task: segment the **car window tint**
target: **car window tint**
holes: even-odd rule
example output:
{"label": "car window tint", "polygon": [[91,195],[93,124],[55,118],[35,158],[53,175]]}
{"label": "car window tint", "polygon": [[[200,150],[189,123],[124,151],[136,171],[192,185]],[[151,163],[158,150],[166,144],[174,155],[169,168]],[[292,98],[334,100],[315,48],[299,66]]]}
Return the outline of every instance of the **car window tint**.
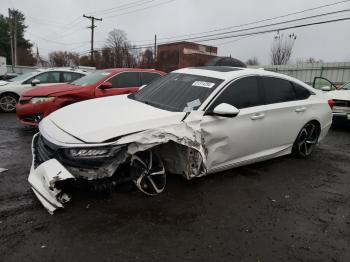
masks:
{"label": "car window tint", "polygon": [[241,79],[237,80],[229,85],[216,99],[213,103],[210,108],[212,110],[218,105],[222,103],[226,103],[234,106],[239,109],[251,107],[261,105],[263,104],[260,94],[259,90],[258,79],[257,77],[246,77]]}
{"label": "car window tint", "polygon": [[83,76],[83,75],[79,73],[67,72],[63,72],[63,81],[66,82],[71,82],[76,80]]}
{"label": "car window tint", "polygon": [[122,73],[115,76],[109,80],[107,81],[111,83],[113,88],[123,88],[134,87],[138,87],[142,84],[140,84],[140,80],[139,73],[137,72],[129,72],[125,73]]}
{"label": "car window tint", "polygon": [[150,83],[152,81],[162,76],[156,73],[151,73],[143,72],[141,73],[142,81],[142,85],[146,85]]}
{"label": "car window tint", "polygon": [[297,83],[292,83],[294,87],[296,95],[296,99],[299,100],[303,100],[309,98],[311,94],[310,91],[300,85],[296,84]]}
{"label": "car window tint", "polygon": [[265,100],[266,104],[270,104],[284,102],[291,101],[296,99],[296,95],[292,83],[286,80],[278,78],[270,77],[263,77],[262,80],[264,88],[265,96]]}
{"label": "car window tint", "polygon": [[60,72],[57,71],[53,72],[45,72],[34,77],[29,80],[28,81],[30,84],[32,80],[37,79],[39,80],[41,84],[48,83],[59,83],[60,81]]}

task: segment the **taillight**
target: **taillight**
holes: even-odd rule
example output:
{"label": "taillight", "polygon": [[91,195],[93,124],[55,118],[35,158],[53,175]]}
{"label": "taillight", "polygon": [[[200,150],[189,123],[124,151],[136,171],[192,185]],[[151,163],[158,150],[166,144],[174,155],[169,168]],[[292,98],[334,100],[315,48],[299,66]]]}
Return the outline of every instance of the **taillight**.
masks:
{"label": "taillight", "polygon": [[331,99],[329,100],[328,101],[328,105],[329,105],[331,109],[333,109],[334,103],[335,102]]}

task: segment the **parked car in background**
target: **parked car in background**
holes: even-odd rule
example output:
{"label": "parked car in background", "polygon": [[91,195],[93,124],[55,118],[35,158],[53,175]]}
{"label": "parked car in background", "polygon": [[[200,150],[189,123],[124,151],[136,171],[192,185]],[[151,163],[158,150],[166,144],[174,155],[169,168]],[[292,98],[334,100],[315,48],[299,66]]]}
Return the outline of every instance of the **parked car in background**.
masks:
{"label": "parked car in background", "polygon": [[45,207],[51,213],[70,199],[67,190],[82,186],[97,190],[105,190],[129,181],[135,184],[138,189],[147,195],[158,195],[164,190],[166,183],[166,172],[182,175],[186,180],[248,164],[292,153],[298,158],[305,158],[311,155],[317,143],[325,137],[332,123],[331,103],[326,95],[294,78],[264,70],[209,66],[205,67],[180,69],[152,82],[136,93],[90,100],[65,107],[44,118],[39,127],[40,132],[34,136],[32,145],[33,161],[28,180],[35,194]]}
{"label": "parked car in background", "polygon": [[140,86],[150,83],[151,81],[164,75],[164,72],[151,69],[136,69],[121,68],[117,69],[112,69],[98,70],[69,84],[50,86],[39,87],[23,93],[18,103],[16,112],[19,121],[25,125],[36,126],[46,116],[52,112],[60,108],[68,105],[74,103],[89,99],[107,96],[126,94],[137,92]]}
{"label": "parked car in background", "polygon": [[350,82],[346,83],[342,86],[338,87],[330,81],[328,79],[320,77],[316,77],[313,84],[314,88],[327,92],[327,95],[332,99],[334,104],[333,109],[333,117],[340,120],[346,120],[350,121]]}
{"label": "parked car in background", "polygon": [[22,74],[7,81],[0,81],[0,110],[6,112],[14,112],[18,101],[23,92],[38,86],[45,85],[45,86],[52,85],[60,83],[64,83],[73,81],[79,78],[88,74],[87,72],[82,70],[69,68],[53,68],[51,69],[38,69],[34,71]]}

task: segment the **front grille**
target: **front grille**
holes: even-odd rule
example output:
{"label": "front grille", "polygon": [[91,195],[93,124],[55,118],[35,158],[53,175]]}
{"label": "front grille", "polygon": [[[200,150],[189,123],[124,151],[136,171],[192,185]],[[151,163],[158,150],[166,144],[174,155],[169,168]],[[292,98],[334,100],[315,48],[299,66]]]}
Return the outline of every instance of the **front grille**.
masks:
{"label": "front grille", "polygon": [[30,100],[21,100],[20,99],[19,104],[28,104]]}
{"label": "front grille", "polygon": [[53,144],[48,142],[40,133],[36,138],[34,142],[34,151],[35,157],[34,161],[35,167],[48,160],[53,158],[57,158],[58,154],[57,150],[58,148],[54,145]]}
{"label": "front grille", "polygon": [[27,122],[39,123],[42,118],[42,115],[41,114],[37,114],[37,115],[26,116],[20,119]]}

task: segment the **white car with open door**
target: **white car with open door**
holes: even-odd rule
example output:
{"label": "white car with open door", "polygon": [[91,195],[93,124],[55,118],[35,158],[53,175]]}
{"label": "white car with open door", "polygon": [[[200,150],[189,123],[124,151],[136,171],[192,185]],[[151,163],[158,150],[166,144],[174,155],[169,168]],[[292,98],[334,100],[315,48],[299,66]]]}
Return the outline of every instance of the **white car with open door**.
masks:
{"label": "white car with open door", "polygon": [[69,68],[53,68],[49,69],[38,69],[34,71],[25,73],[18,76],[7,81],[0,81],[0,111],[7,112],[14,112],[16,108],[16,105],[21,94],[28,90],[37,86],[46,85],[55,85],[60,83],[64,83],[71,82],[89,73],[85,71],[77,69]]}
{"label": "white car with open door", "polygon": [[332,82],[325,78],[320,77],[316,77],[313,84],[314,88],[319,89],[325,92],[329,98],[333,100],[334,105],[333,106],[333,117],[337,119],[350,121],[350,82],[346,83],[340,87],[336,87]]}
{"label": "white car with open door", "polygon": [[325,137],[332,123],[332,113],[327,96],[298,80],[287,76],[261,70],[226,67],[208,67],[180,69],[154,81],[135,94],[102,98],[86,101],[62,108],[45,118],[39,125],[40,132],[32,138],[33,161],[28,180],[35,194],[50,213],[59,208],[70,199],[69,193],[82,187],[97,189],[111,188],[127,181],[133,182],[146,195],[157,195],[164,190],[166,182],[166,174],[179,174],[189,179],[292,153],[298,157],[309,157],[318,142]]}

